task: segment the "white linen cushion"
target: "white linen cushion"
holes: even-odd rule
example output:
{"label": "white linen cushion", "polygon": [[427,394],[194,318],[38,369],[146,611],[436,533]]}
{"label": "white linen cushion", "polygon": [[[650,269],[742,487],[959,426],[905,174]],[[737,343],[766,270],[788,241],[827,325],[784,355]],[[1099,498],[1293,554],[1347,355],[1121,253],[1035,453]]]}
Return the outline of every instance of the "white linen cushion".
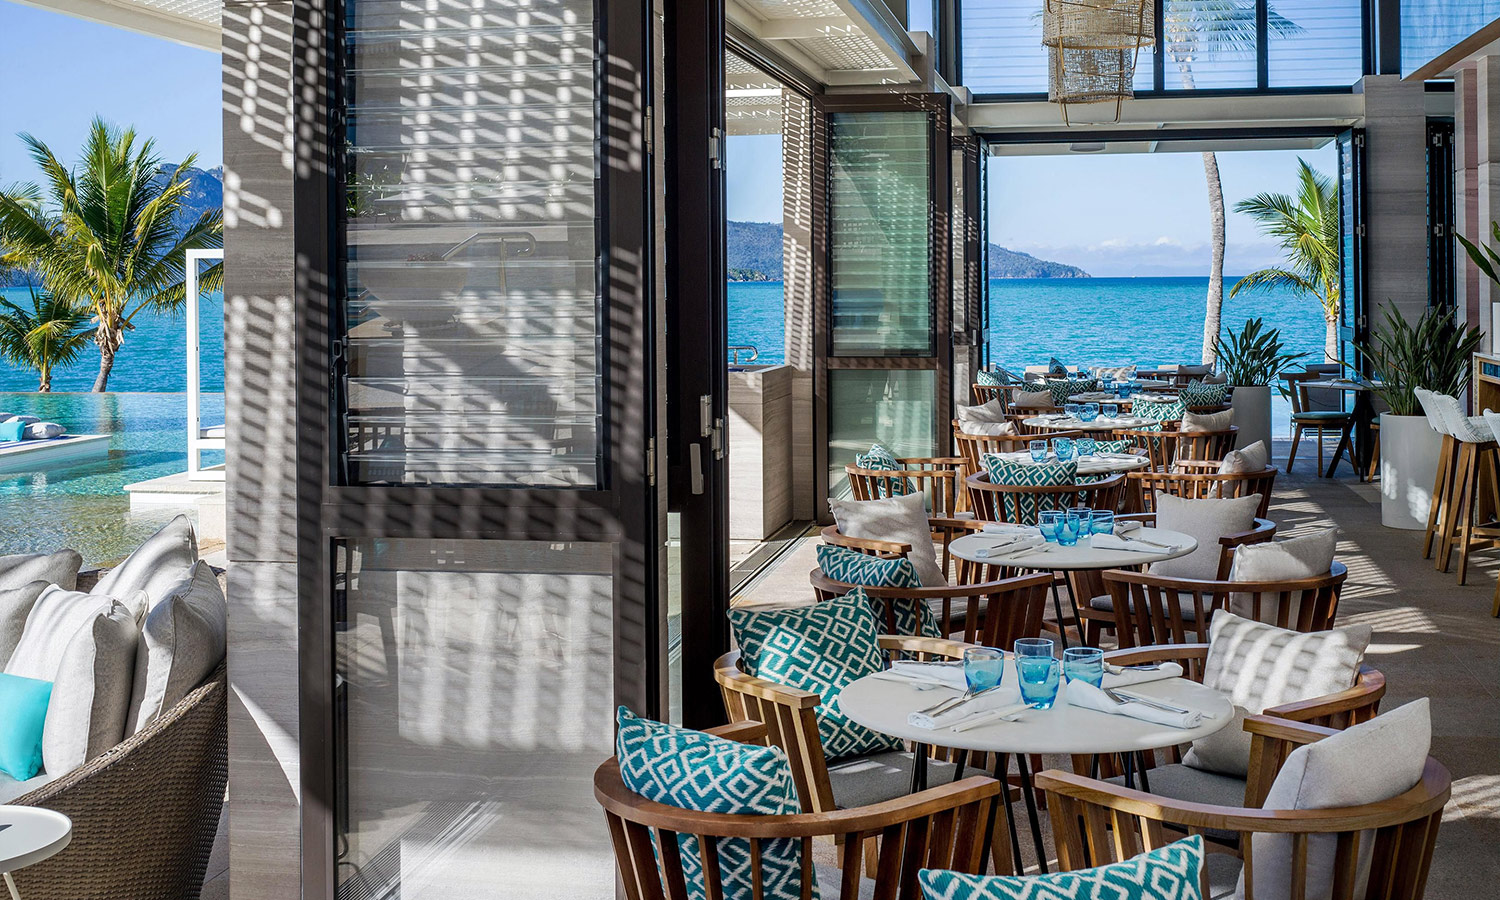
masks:
{"label": "white linen cushion", "polygon": [[140,631],[141,639],[136,655],[131,700],[125,727],[126,738],[144,728],[198,686],[214,670],[225,655],[227,620],[226,601],[215,574],[206,562],[200,561],[191,568],[189,577],[175,586],[149,610]]}
{"label": "white linen cushion", "polygon": [[198,545],[188,516],[179,515],[165,525],[117,566],[101,576],[91,594],[125,598],[143,590],[149,599],[148,605],[157,601],[169,590],[187,577],[191,568],[198,560]]}
{"label": "white linen cushion", "polygon": [[1197,539],[1198,547],[1186,556],[1151,564],[1152,574],[1176,578],[1211,580],[1216,578],[1222,549],[1219,540],[1223,536],[1249,531],[1253,526],[1260,499],[1259,495],[1228,499],[1183,499],[1163,492],[1157,492],[1155,500],[1156,524],[1159,528],[1187,533]]}
{"label": "white linen cushion", "polygon": [[5,667],[5,673],[53,682],[64,653],[74,636],[85,628],[97,616],[106,613],[117,601],[110,597],[66,590],[54,584],[45,588],[34,602],[25,622],[21,636]]}
{"label": "white linen cushion", "polygon": [[1247,774],[1251,740],[1242,727],[1244,715],[1260,714],[1267,708],[1293,702],[1312,699],[1348,689],[1354,684],[1373,630],[1367,625],[1346,626],[1322,632],[1302,633],[1261,623],[1221,610],[1215,613],[1210,624],[1210,643],[1204,671],[1204,685],[1225,695],[1235,707],[1235,720],[1220,731],[1195,741],[1182,761],[1195,768],[1243,777]]}
{"label": "white linen cushion", "polygon": [[829,504],[840,534],[851,537],[911,544],[912,549],[908,556],[925,587],[947,585],[947,580],[939,564],[923,495],[918,492],[906,495],[865,501],[830,499]]}
{"label": "white linen cushion", "polygon": [[1270,457],[1264,441],[1257,441],[1246,447],[1229,451],[1221,462],[1218,474],[1249,474],[1261,472],[1269,465]]}
{"label": "white linen cushion", "polygon": [[22,587],[0,591],[0,668],[8,663],[22,635],[26,621],[36,601],[49,585],[46,581],[38,580]]}
{"label": "white linen cushion", "polygon": [[1006,416],[1005,407],[997,400],[992,400],[984,404],[976,406],[960,406],[956,409],[960,430],[965,434],[994,436],[1005,435],[1014,435],[1018,433],[1014,424]]}
{"label": "white linen cushion", "polygon": [[1181,432],[1219,432],[1228,430],[1232,423],[1233,410],[1225,410],[1217,413],[1200,414],[1188,411],[1183,414],[1180,428]]}
{"label": "white linen cushion", "polygon": [[[1432,743],[1429,700],[1422,698],[1291,752],[1271,786],[1262,808],[1280,810],[1309,810],[1346,808],[1393,799],[1419,784]],[[1256,834],[1251,837],[1250,848],[1256,900],[1280,900],[1291,897],[1293,842],[1289,834]],[[1306,845],[1306,900],[1324,900],[1332,896],[1337,837],[1329,834],[1310,836]],[[1374,846],[1372,831],[1362,832],[1353,896],[1365,896]],[[1236,891],[1237,898],[1245,897],[1243,874]]]}
{"label": "white linen cushion", "polygon": [[[1283,540],[1241,546],[1236,550],[1229,577],[1229,581],[1252,582],[1293,581],[1329,574],[1335,556],[1337,541],[1337,529],[1327,528],[1309,534]],[[1247,593],[1233,593],[1229,599],[1229,610],[1240,616],[1253,619],[1252,596]],[[1290,609],[1288,622],[1295,622],[1300,606]],[[1275,615],[1276,609],[1266,608],[1261,611],[1264,616]]]}
{"label": "white linen cushion", "polygon": [[1053,403],[1050,391],[1026,391],[1018,388],[1012,391],[1011,407],[1019,409],[1053,409]]}
{"label": "white linen cushion", "polygon": [[1015,424],[1009,421],[996,423],[986,423],[980,422],[960,423],[962,432],[970,435],[981,436],[1013,436],[1018,434]]}
{"label": "white linen cushion", "polygon": [[82,556],[74,550],[62,550],[51,554],[24,554],[0,556],[0,591],[21,588],[39,580],[56,585],[71,591],[76,585],[77,574],[82,564]]}
{"label": "white linen cushion", "polygon": [[129,707],[139,634],[136,613],[119,602],[105,597],[109,605],[73,636],[62,655],[55,676],[44,727],[42,751],[45,771],[54,776],[64,775],[118,744],[123,739],[125,722]]}
{"label": "white linen cushion", "polygon": [[38,422],[27,425],[25,432],[24,439],[35,440],[51,439],[61,436],[65,433],[65,428],[61,424],[48,422]]}

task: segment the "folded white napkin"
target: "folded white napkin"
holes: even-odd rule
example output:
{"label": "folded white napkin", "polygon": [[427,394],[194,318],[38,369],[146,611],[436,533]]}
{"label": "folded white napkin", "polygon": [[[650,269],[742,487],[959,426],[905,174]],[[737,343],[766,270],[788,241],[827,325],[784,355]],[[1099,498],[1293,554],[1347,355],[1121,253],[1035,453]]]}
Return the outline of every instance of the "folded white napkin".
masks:
{"label": "folded white napkin", "polygon": [[997,688],[988,691],[936,716],[927,715],[920,712],[909,713],[908,724],[915,728],[930,729],[943,728],[962,723],[971,717],[992,712],[1003,711],[1009,716],[1020,712],[1013,691],[1005,691]]}
{"label": "folded white napkin", "polygon": [[1007,523],[987,523],[982,526],[982,531],[987,534],[1028,536],[1032,536],[1040,533],[1036,527]]}
{"label": "folded white napkin", "polygon": [[1021,701],[1009,706],[975,713],[958,721],[950,726],[953,731],[961,732],[997,721],[1013,720],[1031,708],[1029,704]]}
{"label": "folded white napkin", "polygon": [[1116,672],[1106,671],[1103,680],[1103,686],[1116,689],[1133,685],[1181,677],[1183,673],[1182,667],[1176,663],[1169,662],[1161,664],[1157,669],[1140,669],[1124,668]]}
{"label": "folded white napkin", "polygon": [[1047,544],[1046,540],[1038,533],[1031,536],[1017,536],[1012,540],[997,539],[997,545],[988,547],[983,546],[975,549],[972,554],[978,559],[1006,559],[1023,554],[1028,551]]}
{"label": "folded white napkin", "polygon": [[898,660],[893,663],[890,669],[880,674],[900,679],[935,684],[963,691],[967,690],[967,682],[962,665],[937,665],[911,661]]}
{"label": "folded white napkin", "polygon": [[1125,520],[1121,521],[1117,520],[1114,530],[1116,534],[1124,534],[1142,528],[1140,520]]}
{"label": "folded white napkin", "polygon": [[1129,717],[1173,728],[1189,729],[1198,727],[1204,717],[1202,713],[1195,711],[1184,714],[1169,712],[1138,702],[1119,703],[1109,698],[1101,689],[1082,681],[1069,681],[1065,693],[1067,702],[1072,706],[1096,710],[1105,713]]}
{"label": "folded white napkin", "polygon": [[1139,541],[1126,539],[1112,534],[1097,534],[1092,536],[1091,546],[1096,549],[1129,551],[1156,554],[1167,552],[1161,547],[1154,546]]}

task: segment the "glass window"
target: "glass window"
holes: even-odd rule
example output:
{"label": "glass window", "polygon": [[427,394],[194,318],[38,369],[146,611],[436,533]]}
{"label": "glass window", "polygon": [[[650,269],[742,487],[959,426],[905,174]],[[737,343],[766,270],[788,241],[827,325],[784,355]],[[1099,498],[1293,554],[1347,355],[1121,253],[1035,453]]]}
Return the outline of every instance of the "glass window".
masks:
{"label": "glass window", "polygon": [[1255,0],[1164,0],[1162,21],[1165,82],[1166,89],[1204,89],[1255,88],[1257,84]]}
{"label": "glass window", "polygon": [[1268,29],[1268,57],[1269,83],[1271,87],[1316,86],[1346,86],[1358,81],[1363,73],[1362,28],[1361,0],[1276,0],[1269,8]]}
{"label": "glass window", "polygon": [[832,353],[836,356],[930,356],[935,353],[931,278],[931,138],[928,112],[840,112],[831,115],[830,254]]}
{"label": "glass window", "polygon": [[610,841],[591,788],[592,771],[612,752],[613,694],[612,565],[614,544],[360,539],[339,545],[335,604],[337,753],[337,896],[343,900],[376,897],[434,900],[461,897],[611,897],[615,882]]}
{"label": "glass window", "polygon": [[848,491],[844,468],[878,441],[899,457],[929,457],[934,455],[936,443],[936,372],[931,370],[898,369],[884,370],[844,370],[829,371],[829,436],[830,492],[840,496]]}
{"label": "glass window", "polygon": [[528,0],[478,0],[458,6],[425,6],[406,0],[351,0],[346,4],[345,267],[345,477],[350,483],[596,486],[600,476],[600,330],[596,281],[593,13],[592,0],[548,0],[544,11]]}
{"label": "glass window", "polygon": [[1402,75],[1406,76],[1434,59],[1500,16],[1500,0],[1400,0],[1400,31]]}
{"label": "glass window", "polygon": [[1042,0],[965,0],[960,6],[961,83],[977,94],[1044,93],[1047,89],[1047,51],[1042,45]]}

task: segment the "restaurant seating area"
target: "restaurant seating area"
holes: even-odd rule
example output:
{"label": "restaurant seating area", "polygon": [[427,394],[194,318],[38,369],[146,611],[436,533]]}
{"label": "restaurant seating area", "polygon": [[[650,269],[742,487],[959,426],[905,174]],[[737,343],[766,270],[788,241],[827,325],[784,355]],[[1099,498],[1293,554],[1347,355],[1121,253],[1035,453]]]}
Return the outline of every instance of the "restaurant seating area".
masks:
{"label": "restaurant seating area", "polygon": [[[1492,838],[1500,807],[1475,746],[1495,751],[1493,666],[1500,659],[1493,637],[1466,632],[1484,611],[1434,584],[1451,550],[1489,545],[1473,514],[1481,467],[1494,474],[1495,445],[1444,434],[1444,457],[1425,534],[1380,528],[1378,488],[1360,472],[1294,466],[1299,441],[1302,407],[1294,405],[1291,440],[1239,447],[1226,393],[1214,405],[1181,399],[1207,372],[1176,373],[1160,383],[1070,393],[1078,371],[1024,375],[1046,392],[1002,371],[972,386],[974,406],[957,408],[951,457],[899,458],[878,443],[846,468],[847,486],[828,501],[834,524],[809,532],[737,596],[728,616],[736,646],[710,672],[723,697],[728,726],[672,740],[715,741],[711,750],[644,758],[623,736],[596,778],[628,896],[980,897],[1089,896],[1130,872],[1171,871],[1147,897],[1458,897],[1500,866],[1492,842],[1472,868],[1464,854]],[[745,798],[673,798],[659,785],[632,793],[630,765],[693,780],[693,760],[769,754],[787,795],[777,810],[747,808]],[[1352,460],[1353,412],[1329,435]],[[1436,431],[1449,407],[1423,397]],[[1474,438],[1490,426],[1459,414]],[[1017,413],[1030,394],[1050,401]]]}

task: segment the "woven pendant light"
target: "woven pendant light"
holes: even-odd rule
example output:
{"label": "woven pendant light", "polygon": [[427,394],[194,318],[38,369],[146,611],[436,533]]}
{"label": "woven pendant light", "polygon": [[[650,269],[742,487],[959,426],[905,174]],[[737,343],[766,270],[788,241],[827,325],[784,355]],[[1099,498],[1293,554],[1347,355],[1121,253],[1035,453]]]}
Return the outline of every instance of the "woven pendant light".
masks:
{"label": "woven pendant light", "polygon": [[1133,81],[1139,50],[1155,43],[1155,10],[1153,0],[1045,0],[1043,11],[1043,43],[1049,50],[1049,100],[1061,106],[1065,124],[1069,124],[1068,108],[1070,104],[1096,103],[1114,101],[1116,122],[1120,119],[1122,100],[1133,96]]}

